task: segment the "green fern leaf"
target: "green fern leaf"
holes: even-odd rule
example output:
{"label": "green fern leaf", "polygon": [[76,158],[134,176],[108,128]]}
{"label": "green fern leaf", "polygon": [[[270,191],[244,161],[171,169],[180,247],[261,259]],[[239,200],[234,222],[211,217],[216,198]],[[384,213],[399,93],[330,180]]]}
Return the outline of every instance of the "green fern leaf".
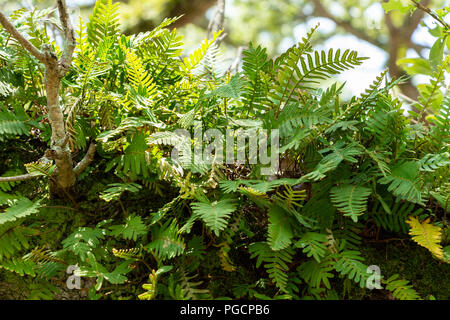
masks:
{"label": "green fern leaf", "polygon": [[334,187],[330,190],[330,194],[331,200],[337,209],[341,212],[346,216],[350,216],[353,221],[357,222],[359,216],[363,214],[366,210],[368,196],[371,194],[371,189],[366,187],[355,185],[343,185],[338,187]]}

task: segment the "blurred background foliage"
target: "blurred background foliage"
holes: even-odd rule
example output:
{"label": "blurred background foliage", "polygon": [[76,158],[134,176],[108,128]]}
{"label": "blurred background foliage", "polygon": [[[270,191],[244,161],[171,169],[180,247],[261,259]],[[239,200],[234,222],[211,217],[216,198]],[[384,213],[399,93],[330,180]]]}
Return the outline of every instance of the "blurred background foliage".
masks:
{"label": "blurred background foliage", "polygon": [[[314,45],[319,49],[340,48],[357,50],[361,55],[371,57],[361,67],[340,76],[340,80],[347,82],[346,89],[348,95],[361,93],[387,66],[391,77],[399,77],[406,74],[405,69],[398,63],[398,59],[411,58],[421,58],[428,59],[430,50],[436,40],[437,24],[430,16],[424,17],[424,12],[418,9],[412,14],[396,10],[385,13],[382,6],[388,0],[225,0],[225,20],[224,27],[226,34],[222,46],[224,60],[231,64],[242,47],[251,42],[258,43],[268,48],[269,54],[274,55],[284,51],[303,37],[310,28],[320,23],[318,32],[314,39]],[[120,11],[124,34],[129,34],[151,30],[165,18],[183,15],[173,26],[182,31],[187,52],[205,37],[209,22],[215,11],[218,0],[113,0],[120,3]],[[54,0],[0,0],[2,9],[6,13],[11,12],[21,7],[42,9],[54,6]],[[80,14],[86,22],[93,8],[95,0],[67,0],[68,4],[72,9],[75,16]],[[426,75],[416,75],[401,86],[401,94],[414,100],[418,98],[417,84],[427,82]],[[438,9],[450,5],[449,0],[422,0],[421,4],[432,9]],[[443,54],[449,54],[447,49]]]}

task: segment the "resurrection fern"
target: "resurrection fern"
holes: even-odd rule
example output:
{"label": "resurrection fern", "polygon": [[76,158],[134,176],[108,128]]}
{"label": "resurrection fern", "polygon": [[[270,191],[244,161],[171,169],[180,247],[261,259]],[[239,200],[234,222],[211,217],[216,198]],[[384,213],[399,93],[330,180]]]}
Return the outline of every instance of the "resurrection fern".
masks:
{"label": "resurrection fern", "polygon": [[96,45],[100,43],[110,37],[116,37],[119,33],[119,22],[118,20],[120,3],[115,3],[111,0],[97,0],[92,14],[90,15],[89,22],[87,25],[87,32],[89,41],[92,45]]}
{"label": "resurrection fern", "polygon": [[374,220],[377,226],[381,227],[385,230],[389,231],[394,232],[408,233],[409,227],[406,221],[410,216],[417,217],[423,212],[423,208],[416,208],[415,203],[403,203],[399,201],[395,202],[391,207],[383,201],[384,205],[381,202],[374,205],[370,214]]}
{"label": "resurrection fern", "polygon": [[183,60],[183,64],[181,66],[182,70],[186,73],[188,73],[194,69],[198,66],[205,56],[207,52],[211,47],[213,43],[217,40],[217,38],[221,35],[222,31],[219,32],[214,32],[213,38],[211,40],[207,39],[204,40],[200,48],[197,49],[187,57],[186,56]]}
{"label": "resurrection fern", "polygon": [[392,192],[396,196],[414,203],[423,204],[422,196],[418,179],[418,173],[419,167],[417,162],[408,161],[408,162],[400,163],[396,165],[391,169],[391,173],[385,177],[381,178],[378,183],[385,184],[389,184],[388,191]]}
{"label": "resurrection fern", "polygon": [[[388,79],[388,70],[383,71],[360,96],[348,96],[348,89],[334,77],[361,64],[364,59],[351,49],[313,50],[313,27],[303,39],[275,58],[258,44],[250,44],[230,66],[221,51],[222,30],[190,52],[184,51],[183,35],[173,27],[178,18],[165,19],[151,30],[132,35],[121,31],[118,1],[97,0],[88,23],[78,20],[73,58],[69,25],[64,19],[64,1],[58,1],[59,6],[49,9],[17,10],[7,18],[44,57],[26,49],[8,27],[0,27],[0,280],[20,284],[30,299],[51,299],[61,295],[53,284],[67,281],[67,266],[78,266],[72,276],[91,278],[96,283],[87,290],[89,299],[339,299],[357,296],[370,299],[378,295],[366,290],[370,273],[366,263],[377,242],[389,242],[408,232],[416,243],[430,251],[441,262],[449,262],[450,248],[448,244],[450,101],[446,86],[448,63],[442,58],[447,34],[443,23],[430,32],[441,37],[430,50],[430,59],[414,59],[431,79],[427,85],[419,85],[417,102],[394,96],[406,78]],[[420,299],[408,283],[396,275],[383,282],[396,299]],[[407,273],[416,263],[412,260],[400,268]],[[50,83],[55,74],[61,85],[54,89]],[[435,278],[441,277],[441,267],[430,270]],[[65,177],[72,181],[67,188],[59,184]],[[384,271],[387,267],[386,261],[374,261]],[[52,72],[52,60],[63,72]],[[435,11],[435,17],[443,17],[445,10]],[[249,258],[254,260],[256,268],[248,265]],[[222,161],[221,150],[228,156]]]}
{"label": "resurrection fern", "polygon": [[366,210],[367,204],[367,200],[372,191],[369,188],[357,185],[343,185],[341,186],[335,187],[330,190],[330,194],[331,200],[340,212],[344,213],[345,216],[351,217],[353,221],[358,222],[358,216],[362,215]]}
{"label": "resurrection fern", "polygon": [[302,235],[300,239],[296,242],[295,247],[304,249],[302,251],[309,257],[313,257],[319,264],[322,258],[326,255],[327,248],[325,244],[327,239],[326,235],[315,232],[307,232]]}
{"label": "resurrection fern", "polygon": [[386,289],[392,292],[394,297],[400,300],[421,300],[419,294],[415,291],[411,285],[409,285],[409,281],[401,279],[399,279],[399,274],[395,274],[388,279],[383,281],[386,285]]}
{"label": "resurrection fern", "polygon": [[329,258],[321,261],[320,263],[315,260],[310,260],[303,263],[296,269],[300,277],[304,279],[312,288],[319,288],[323,285],[328,289],[332,288],[331,287],[329,279],[333,278],[334,274],[330,272],[333,270],[333,263]]}
{"label": "resurrection fern", "polygon": [[283,193],[277,191],[277,197],[283,201],[286,205],[288,209],[292,207],[300,207],[302,206],[300,202],[306,199],[306,191],[304,190],[296,190],[294,191],[290,185],[285,185],[286,191],[285,189]]}
{"label": "resurrection fern", "polygon": [[414,241],[427,249],[435,256],[439,259],[443,260],[444,258],[442,247],[440,244],[442,237],[442,229],[430,223],[430,219],[428,218],[421,222],[415,217],[411,216],[406,222],[408,223],[411,229],[410,229],[409,233]]}
{"label": "resurrection fern", "polygon": [[158,228],[152,228],[152,241],[146,247],[147,249],[154,250],[156,254],[161,260],[170,259],[182,254],[184,251],[186,246],[183,239],[180,235],[178,226],[176,220],[170,221],[169,219],[165,224]]}
{"label": "resurrection fern", "polygon": [[364,259],[359,251],[348,250],[340,251],[337,257],[337,261],[334,266],[334,269],[342,275],[347,276],[351,280],[359,284],[361,288],[366,287],[367,279],[370,275],[367,271],[367,265],[363,264],[362,262]]}
{"label": "resurrection fern", "polygon": [[24,218],[30,215],[37,213],[39,210],[40,205],[40,201],[33,202],[27,198],[20,198],[12,202],[11,206],[3,212],[0,213],[0,225],[2,225],[9,222],[13,222],[19,219]]}
{"label": "resurrection fern", "polygon": [[109,227],[111,231],[111,235],[116,236],[122,236],[124,239],[136,241],[138,237],[146,235],[148,231],[146,225],[142,222],[142,218],[133,214],[126,218],[125,224],[113,226]]}
{"label": "resurrection fern", "polygon": [[264,266],[268,273],[270,278],[273,280],[277,287],[284,291],[286,287],[288,279],[287,271],[289,270],[288,264],[292,262],[292,256],[294,252],[291,248],[287,248],[282,250],[275,251],[271,249],[269,245],[266,243],[257,242],[259,243],[254,243],[249,246],[250,257],[253,258],[257,257],[256,267],[258,267],[264,262]]}
{"label": "resurrection fern", "polygon": [[191,204],[193,210],[193,214],[198,217],[202,219],[207,226],[214,232],[216,236],[219,236],[220,231],[226,228],[230,216],[236,209],[236,207],[230,199],[223,199],[216,201],[211,202],[206,199],[201,202],[195,202]]}
{"label": "resurrection fern", "polygon": [[6,137],[11,136],[30,135],[30,128],[28,124],[29,119],[24,111],[13,112],[6,109],[0,108],[0,142]]}
{"label": "resurrection fern", "polygon": [[0,226],[0,261],[11,258],[19,251],[29,248],[31,236],[38,234],[37,230],[25,226],[21,226],[17,221],[12,223],[5,223]]}
{"label": "resurrection fern", "polygon": [[293,235],[290,218],[287,211],[280,207],[274,204],[270,208],[268,213],[269,217],[268,236],[268,243],[272,249],[276,251],[287,248],[291,243]]}

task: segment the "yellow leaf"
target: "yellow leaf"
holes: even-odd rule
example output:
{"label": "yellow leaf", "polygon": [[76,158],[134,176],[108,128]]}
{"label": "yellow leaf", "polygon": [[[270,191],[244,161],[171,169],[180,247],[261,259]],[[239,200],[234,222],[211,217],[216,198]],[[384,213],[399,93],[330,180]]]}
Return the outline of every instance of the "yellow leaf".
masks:
{"label": "yellow leaf", "polygon": [[429,223],[429,218],[425,220],[421,223],[417,218],[410,216],[406,222],[410,225],[411,229],[410,229],[409,233],[412,237],[412,240],[424,247],[428,249],[433,255],[442,260],[444,260],[444,256],[442,246],[440,245],[442,234],[442,229]]}

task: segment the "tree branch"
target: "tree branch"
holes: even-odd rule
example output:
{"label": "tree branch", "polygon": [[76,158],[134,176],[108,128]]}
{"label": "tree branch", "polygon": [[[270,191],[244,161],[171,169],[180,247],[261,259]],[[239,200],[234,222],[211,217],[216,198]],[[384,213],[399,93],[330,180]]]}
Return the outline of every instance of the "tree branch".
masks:
{"label": "tree branch", "polygon": [[224,24],[225,6],[225,0],[217,0],[217,7],[215,13],[210,22],[208,26],[207,33],[207,39],[211,38],[215,31],[216,32],[217,32],[222,29]]}
{"label": "tree branch", "polygon": [[61,58],[60,63],[61,68],[60,72],[63,76],[70,67],[71,61],[76,44],[75,36],[72,24],[71,25],[70,17],[68,13],[66,4],[65,0],[57,0],[57,5],[59,13],[60,20],[63,28],[64,34],[64,38],[65,46],[63,54]]}
{"label": "tree branch", "polygon": [[93,161],[95,155],[96,149],[96,145],[95,143],[91,143],[86,154],[82,160],[78,163],[74,169],[75,175],[77,176],[84,171],[89,164]]}
{"label": "tree branch", "polygon": [[38,49],[22,35],[6,17],[0,12],[0,21],[1,25],[5,28],[5,30],[11,34],[11,36],[15,38],[21,45],[41,62],[45,64],[46,62],[44,54]]}
{"label": "tree branch", "polygon": [[39,175],[25,174],[23,175],[14,176],[6,177],[0,177],[0,183],[3,182],[13,182],[29,180],[35,178],[39,177]]}
{"label": "tree branch", "polygon": [[322,4],[320,0],[313,0],[314,6],[314,15],[327,18],[333,21],[337,25],[342,28],[349,33],[355,36],[380,48],[384,48],[384,44],[380,42],[380,41],[369,36],[363,31],[353,26],[350,21],[346,21],[340,20],[330,13]]}

